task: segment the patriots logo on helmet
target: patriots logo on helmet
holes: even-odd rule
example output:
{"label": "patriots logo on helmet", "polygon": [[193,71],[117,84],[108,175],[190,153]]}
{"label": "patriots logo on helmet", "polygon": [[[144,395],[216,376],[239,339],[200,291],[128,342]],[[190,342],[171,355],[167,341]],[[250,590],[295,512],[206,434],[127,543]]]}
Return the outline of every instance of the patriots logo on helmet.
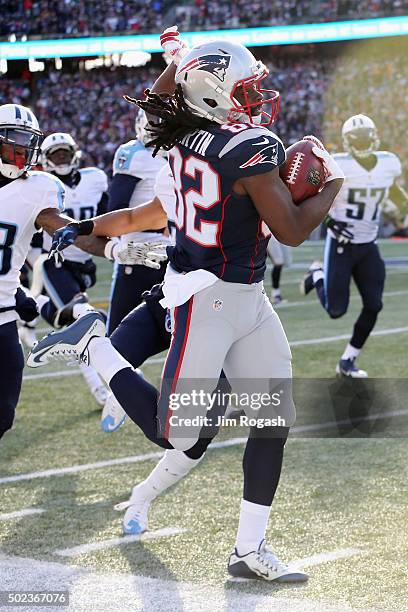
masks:
{"label": "patriots logo on helmet", "polygon": [[230,64],[231,56],[229,55],[224,55],[212,54],[199,57],[192,60],[183,68],[187,72],[193,69],[201,70],[209,72],[222,82],[224,82],[227,70]]}

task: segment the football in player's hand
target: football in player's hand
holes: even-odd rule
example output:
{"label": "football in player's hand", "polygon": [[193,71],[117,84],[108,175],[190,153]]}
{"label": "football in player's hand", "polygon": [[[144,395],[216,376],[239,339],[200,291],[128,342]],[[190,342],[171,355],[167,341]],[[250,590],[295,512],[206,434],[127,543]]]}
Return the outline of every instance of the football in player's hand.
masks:
{"label": "football in player's hand", "polygon": [[325,181],[325,174],[324,167],[321,160],[313,154],[312,149],[316,145],[312,142],[307,140],[300,140],[289,147],[286,151],[287,157],[285,162],[280,167],[280,176],[290,191],[293,199],[294,203],[298,204],[308,198],[317,194],[321,189]]}

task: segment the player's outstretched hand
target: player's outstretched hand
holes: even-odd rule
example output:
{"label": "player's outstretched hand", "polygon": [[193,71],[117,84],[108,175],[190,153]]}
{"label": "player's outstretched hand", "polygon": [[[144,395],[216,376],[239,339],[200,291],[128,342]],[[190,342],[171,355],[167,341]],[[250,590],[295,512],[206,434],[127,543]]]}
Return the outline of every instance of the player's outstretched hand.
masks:
{"label": "player's outstretched hand", "polygon": [[345,178],[344,174],[342,170],[335,160],[329,153],[325,148],[323,144],[319,139],[311,135],[306,136],[302,139],[311,141],[315,145],[312,150],[313,154],[317,157],[322,160],[326,173],[325,183],[337,179],[343,179]]}
{"label": "player's outstretched hand", "polygon": [[180,34],[177,26],[171,26],[163,31],[160,37],[160,42],[165,54],[169,56],[176,66],[177,66],[189,51],[186,45],[181,39]]}
{"label": "player's outstretched hand", "polygon": [[325,220],[326,225],[333,233],[338,241],[338,242],[346,244],[347,243],[354,238],[354,234],[348,229],[349,225],[348,223],[340,221],[334,219],[328,215]]}
{"label": "player's outstretched hand", "polygon": [[110,259],[124,265],[141,265],[159,270],[161,263],[167,260],[166,248],[168,243],[149,242],[141,243],[130,241],[124,246],[117,242],[109,241],[105,248],[105,255]]}
{"label": "player's outstretched hand", "polygon": [[74,224],[70,224],[55,231],[53,235],[52,242],[48,257],[49,259],[53,257],[57,263],[63,261],[62,251],[73,244],[78,236],[78,230]]}

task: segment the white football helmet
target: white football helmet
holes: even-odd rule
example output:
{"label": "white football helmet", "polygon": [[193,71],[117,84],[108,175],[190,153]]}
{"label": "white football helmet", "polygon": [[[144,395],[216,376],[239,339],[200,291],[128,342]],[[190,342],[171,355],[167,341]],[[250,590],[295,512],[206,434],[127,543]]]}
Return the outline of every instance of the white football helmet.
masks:
{"label": "white football helmet", "polygon": [[136,137],[144,146],[149,139],[149,134],[145,131],[148,123],[145,111],[144,112],[141,108],[136,115],[135,123],[135,127]]}
{"label": "white football helmet", "polygon": [[357,157],[367,157],[379,149],[380,142],[375,124],[372,119],[367,116],[362,114],[358,114],[351,117],[345,121],[342,127],[342,133],[343,145],[346,151]]}
{"label": "white football helmet", "polygon": [[261,89],[261,82],[269,75],[269,70],[261,61],[257,61],[251,52],[242,45],[225,41],[216,41],[194,47],[182,60],[177,69],[175,79],[176,83],[181,85],[185,102],[193,113],[221,124],[232,122],[237,123],[254,123],[260,125],[271,125],[275,119],[279,108],[279,92],[273,90]]}
{"label": "white football helmet", "polygon": [[[140,109],[137,114],[135,121],[135,126],[136,138],[146,147],[148,142],[154,137],[150,134],[148,129],[148,122],[146,114],[144,110]],[[156,153],[160,157],[167,158],[167,151],[161,149]]]}
{"label": "white football helmet", "polygon": [[15,179],[21,176],[33,166],[38,163],[38,158],[40,151],[40,147],[44,136],[39,127],[37,119],[33,113],[29,108],[16,104],[6,104],[0,106],[0,173],[5,177],[11,179]]}
{"label": "white football helmet", "polygon": [[[46,137],[41,147],[42,157],[42,166],[45,171],[54,173],[58,175],[65,176],[69,174],[80,165],[81,152],[72,136],[67,133],[53,133]],[[66,162],[61,164],[57,164],[50,159],[50,156],[57,151],[61,149],[70,152]]]}

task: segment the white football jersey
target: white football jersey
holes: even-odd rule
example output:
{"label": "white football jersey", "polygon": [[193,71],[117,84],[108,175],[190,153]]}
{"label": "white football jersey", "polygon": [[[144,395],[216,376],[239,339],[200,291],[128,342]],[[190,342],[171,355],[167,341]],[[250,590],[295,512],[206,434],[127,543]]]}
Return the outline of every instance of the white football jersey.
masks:
{"label": "white football jersey", "polygon": [[[159,156],[153,157],[152,150],[147,148],[139,140],[131,140],[118,148],[115,154],[113,164],[113,175],[120,174],[126,174],[140,179],[136,185],[128,205],[129,208],[135,208],[141,204],[150,201],[154,196],[154,188],[156,177],[160,169],[166,165],[166,160]],[[127,242],[130,240],[143,242],[154,240],[157,236],[157,232],[153,233],[147,232],[134,232],[123,237],[123,242]]]}
{"label": "white football jersey", "polygon": [[[65,191],[63,183],[57,178],[46,172],[30,171],[27,178],[19,178],[0,188],[0,307],[14,306],[15,302],[14,296],[17,289],[20,285],[20,272],[28,253],[33,235],[39,230],[35,226],[35,221],[42,210],[49,208],[54,208],[60,211],[64,210],[64,199]],[[0,313],[0,325],[19,318],[15,311]]]}
{"label": "white football jersey", "polygon": [[167,162],[161,169],[157,175],[154,190],[154,195],[158,197],[167,216],[170,233],[171,243],[175,245],[175,238],[176,230],[174,220],[175,222],[175,216],[176,198],[174,186],[174,178],[170,167]]}
{"label": "white football jersey", "polygon": [[345,174],[345,180],[341,189],[334,202],[329,214],[335,219],[349,223],[350,229],[354,235],[353,243],[367,243],[375,240],[377,236],[381,211],[387,201],[389,190],[397,177],[401,175],[401,166],[399,158],[395,154],[385,151],[381,151],[374,153],[377,159],[377,163],[373,169],[367,170],[356,161],[350,153],[333,154],[333,156]]}
{"label": "white football jersey", "polygon": [[[65,199],[65,214],[78,221],[88,219],[97,215],[97,208],[103,194],[108,188],[108,182],[106,173],[101,169],[94,167],[87,167],[78,170],[81,176],[79,183],[73,187],[64,184],[66,194]],[[64,250],[64,258],[69,261],[83,263],[90,259],[90,254],[82,250],[76,246],[73,245]],[[43,248],[48,251],[51,245],[51,237],[45,234],[44,239]]]}

